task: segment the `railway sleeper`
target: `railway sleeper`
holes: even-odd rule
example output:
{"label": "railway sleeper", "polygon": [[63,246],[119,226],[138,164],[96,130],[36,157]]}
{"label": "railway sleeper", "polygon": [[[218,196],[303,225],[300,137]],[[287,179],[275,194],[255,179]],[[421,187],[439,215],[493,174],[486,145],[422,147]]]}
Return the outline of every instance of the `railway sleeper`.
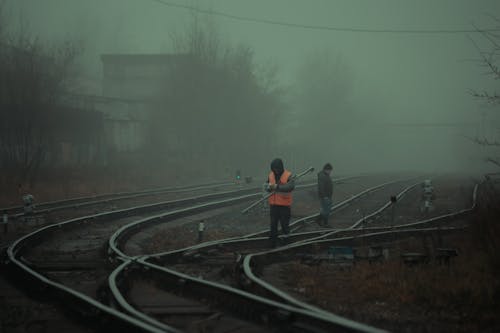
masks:
{"label": "railway sleeper", "polygon": [[141,304],[141,310],[148,314],[159,315],[157,316],[188,315],[201,315],[205,316],[214,314],[214,311],[207,306],[194,304],[184,305],[176,305],[148,304]]}
{"label": "railway sleeper", "polygon": [[106,263],[100,260],[101,261],[32,261],[32,262],[25,260],[26,263],[32,268],[38,271],[50,272],[67,271],[94,271],[106,267]]}

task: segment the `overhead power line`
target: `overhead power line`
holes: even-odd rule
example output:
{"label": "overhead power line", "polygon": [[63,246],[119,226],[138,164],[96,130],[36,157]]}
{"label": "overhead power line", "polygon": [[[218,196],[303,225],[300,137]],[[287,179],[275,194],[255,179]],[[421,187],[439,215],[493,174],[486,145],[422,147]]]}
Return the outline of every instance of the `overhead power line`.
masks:
{"label": "overhead power line", "polygon": [[257,23],[294,28],[342,32],[361,33],[379,33],[402,34],[452,34],[473,33],[496,32],[500,32],[500,28],[463,29],[381,29],[356,28],[346,27],[341,27],[317,25],[311,25],[265,19],[236,15],[225,12],[214,10],[203,9],[193,6],[175,3],[163,0],[149,0],[169,7],[171,7],[183,9],[209,15],[222,17],[234,20]]}

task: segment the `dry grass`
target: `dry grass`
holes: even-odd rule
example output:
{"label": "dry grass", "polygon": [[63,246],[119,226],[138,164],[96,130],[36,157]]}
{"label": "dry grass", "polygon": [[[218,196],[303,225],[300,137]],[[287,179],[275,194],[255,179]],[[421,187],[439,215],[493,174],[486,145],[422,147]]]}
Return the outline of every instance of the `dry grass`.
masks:
{"label": "dry grass", "polygon": [[287,273],[294,277],[294,284],[312,299],[320,304],[324,304],[324,300],[333,300],[344,303],[344,306],[357,304],[361,302],[382,302],[403,305],[420,305],[429,310],[438,311],[444,309],[461,313],[476,312],[480,309],[496,306],[496,299],[500,294],[500,285],[497,277],[493,272],[485,268],[484,261],[475,259],[468,263],[464,257],[460,262],[456,262],[449,267],[445,265],[440,266],[432,264],[414,267],[408,267],[395,260],[380,264],[357,263],[351,270],[340,270],[332,266],[325,265],[315,268],[298,263],[291,265]]}
{"label": "dry grass", "polygon": [[181,180],[175,178],[174,173],[170,174],[164,170],[151,174],[149,174],[139,169],[126,169],[118,167],[106,167],[101,168],[55,168],[41,172],[35,183],[31,184],[18,182],[14,174],[2,171],[0,175],[0,207],[3,207],[21,204],[21,194],[18,187],[21,185],[21,192],[27,192],[32,193],[35,197],[36,202],[41,202],[73,197],[86,196],[108,193],[127,191],[133,191],[162,186],[166,184],[174,185]]}
{"label": "dry grass", "polygon": [[[448,236],[444,239],[446,246],[458,248],[460,255],[452,260],[451,265],[440,265],[434,262],[422,266],[408,267],[400,262],[399,256],[381,264],[358,263],[350,269],[342,270],[331,265],[309,266],[296,262],[286,266],[281,273],[287,277],[287,284],[300,293],[308,300],[333,312],[391,329],[395,329],[394,323],[412,323],[413,331],[496,331],[500,326],[500,320],[497,315],[500,311],[500,261],[500,199],[497,192],[492,192],[491,188],[483,187],[480,197],[481,204],[467,232],[460,235]],[[399,250],[406,251],[407,242],[399,244]]]}
{"label": "dry grass", "polygon": [[[189,224],[181,226],[165,229],[158,232],[145,244],[143,246],[146,253],[156,253],[176,249],[182,248],[194,245],[198,243],[198,239],[197,224]],[[203,237],[203,241],[209,241],[231,237],[237,236],[237,233],[233,232],[225,231],[218,229],[208,229],[204,231]]]}

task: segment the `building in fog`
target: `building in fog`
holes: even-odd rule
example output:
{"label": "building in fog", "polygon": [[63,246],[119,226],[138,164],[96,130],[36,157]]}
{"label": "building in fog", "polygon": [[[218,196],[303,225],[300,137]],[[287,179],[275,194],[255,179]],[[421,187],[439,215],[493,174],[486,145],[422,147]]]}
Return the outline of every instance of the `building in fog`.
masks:
{"label": "building in fog", "polygon": [[138,150],[145,144],[147,132],[147,116],[151,107],[149,103],[145,101],[93,95],[75,94],[66,96],[66,99],[69,104],[76,108],[90,112],[99,112],[102,116],[102,124],[105,149],[110,153],[130,153]]}
{"label": "building in fog", "polygon": [[53,121],[53,126],[51,127],[50,138],[51,143],[45,157],[46,162],[55,165],[101,165],[105,162],[104,139],[103,117],[102,113],[87,109],[83,109],[66,104],[52,111],[52,117],[58,121]]}
{"label": "building in fog", "polygon": [[177,64],[187,59],[187,55],[179,54],[106,54],[101,56],[103,75],[103,88],[102,92],[103,96],[119,98],[154,101],[159,99],[168,83],[171,72]]}
{"label": "building in fog", "polygon": [[[150,134],[151,114],[160,108],[165,100],[165,92],[172,81],[172,70],[182,61],[188,59],[186,55],[163,54],[142,54],[138,55],[118,54],[106,54],[101,56],[102,66],[102,91],[101,95],[76,93],[65,95],[64,100],[65,105],[75,110],[101,115],[100,124],[94,126],[99,132],[99,139],[92,142],[91,152],[100,152],[101,160],[105,163],[116,156],[125,158],[146,148]],[[171,156],[180,153],[175,150],[183,150],[179,137],[173,128],[169,128],[165,133],[165,147],[171,146]],[[73,163],[81,159],[76,157],[83,148],[68,142],[65,146],[65,161],[72,161],[65,164]],[[87,128],[89,132],[94,131]],[[98,144],[102,147],[94,146]]]}
{"label": "building in fog", "polygon": [[[105,54],[101,56],[102,66],[102,96],[99,101],[95,101],[100,105],[96,108],[105,113],[107,135],[110,145],[118,151],[129,152],[140,149],[147,142],[148,128],[148,121],[152,112],[160,106],[171,80],[172,72],[178,64],[188,59],[188,55],[178,54]],[[176,142],[175,134],[169,131],[169,135],[175,137],[170,142]]]}

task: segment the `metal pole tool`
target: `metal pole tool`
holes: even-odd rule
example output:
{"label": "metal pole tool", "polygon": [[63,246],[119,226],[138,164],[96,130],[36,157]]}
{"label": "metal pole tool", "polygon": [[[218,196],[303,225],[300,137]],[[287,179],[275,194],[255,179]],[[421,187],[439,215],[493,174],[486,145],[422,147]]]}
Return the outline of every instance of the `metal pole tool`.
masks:
{"label": "metal pole tool", "polygon": [[[275,192],[271,192],[252,204],[248,207],[242,210],[241,213],[244,214],[248,212],[251,209],[267,199],[272,195],[276,193]],[[309,173],[314,171],[314,167],[309,167],[309,168],[298,174],[293,176],[292,179],[293,180],[295,181]]]}

